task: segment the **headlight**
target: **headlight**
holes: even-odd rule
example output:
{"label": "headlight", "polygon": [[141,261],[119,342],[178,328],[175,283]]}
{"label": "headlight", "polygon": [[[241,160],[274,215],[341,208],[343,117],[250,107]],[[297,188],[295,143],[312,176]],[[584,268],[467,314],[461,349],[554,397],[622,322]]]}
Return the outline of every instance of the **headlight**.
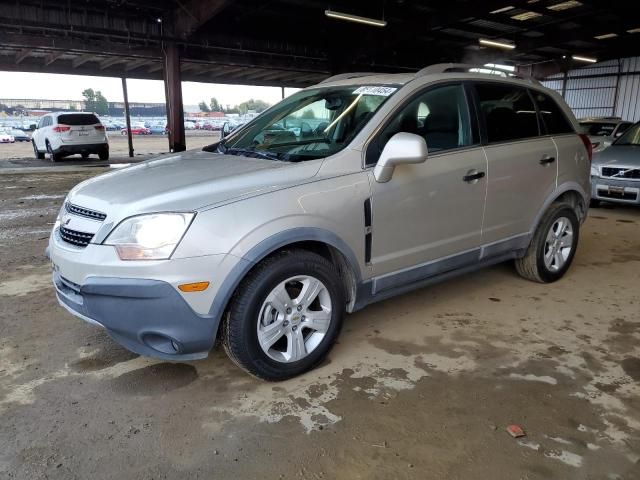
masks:
{"label": "headlight", "polygon": [[599,176],[599,172],[597,166],[593,166],[592,164],[591,169],[591,176]]}
{"label": "headlight", "polygon": [[195,213],[160,213],[142,215],[128,218],[121,222],[107,237],[103,244],[114,246],[121,260],[162,260],[170,258],[175,249],[186,232],[194,217]]}

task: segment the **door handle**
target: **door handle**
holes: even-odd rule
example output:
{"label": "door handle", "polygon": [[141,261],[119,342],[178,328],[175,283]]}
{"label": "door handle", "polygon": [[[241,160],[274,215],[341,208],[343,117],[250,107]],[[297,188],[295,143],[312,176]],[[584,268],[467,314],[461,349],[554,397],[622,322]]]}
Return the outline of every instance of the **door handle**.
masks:
{"label": "door handle", "polygon": [[545,156],[538,162],[542,165],[545,165],[550,164],[556,161],[556,158],[554,157],[549,156]]}
{"label": "door handle", "polygon": [[476,170],[471,170],[463,177],[463,181],[470,183],[474,182],[485,177],[485,172],[479,172]]}

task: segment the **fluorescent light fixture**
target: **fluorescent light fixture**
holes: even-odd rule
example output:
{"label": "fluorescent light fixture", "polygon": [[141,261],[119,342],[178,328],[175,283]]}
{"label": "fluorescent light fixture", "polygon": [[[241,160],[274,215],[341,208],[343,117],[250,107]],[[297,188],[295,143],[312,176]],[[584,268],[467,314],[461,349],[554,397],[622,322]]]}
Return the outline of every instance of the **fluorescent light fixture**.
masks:
{"label": "fluorescent light fixture", "polygon": [[580,1],[574,0],[568,0],[570,1],[566,1],[549,6],[547,6],[547,9],[554,11],[562,11],[581,6],[583,5]]}
{"label": "fluorescent light fixture", "polygon": [[636,33],[640,33],[640,27],[636,28],[628,30],[627,29],[627,33],[632,33],[630,34]]}
{"label": "fluorescent light fixture", "polygon": [[588,63],[597,63],[597,59],[593,58],[575,55],[573,55],[572,58],[573,60]]}
{"label": "fluorescent light fixture", "polygon": [[512,10],[516,7],[512,6],[507,6],[490,12],[490,14],[495,14],[504,13],[508,11]]}
{"label": "fluorescent light fixture", "polygon": [[388,23],[384,20],[382,20],[359,16],[346,13],[338,12],[330,10],[325,10],[325,15],[331,18],[359,23],[374,26],[381,27],[385,27]]}
{"label": "fluorescent light fixture", "polygon": [[540,17],[542,16],[542,14],[535,12],[531,11],[527,11],[522,13],[515,15],[511,17],[512,19],[520,21],[524,21]]}
{"label": "fluorescent light fixture", "polygon": [[491,47],[500,48],[511,50],[516,48],[515,44],[485,39],[479,39],[479,43],[482,45]]}
{"label": "fluorescent light fixture", "polygon": [[600,36],[595,36],[594,38],[599,40],[603,40],[617,37],[619,35],[615,33],[607,33],[609,34],[598,35]]}

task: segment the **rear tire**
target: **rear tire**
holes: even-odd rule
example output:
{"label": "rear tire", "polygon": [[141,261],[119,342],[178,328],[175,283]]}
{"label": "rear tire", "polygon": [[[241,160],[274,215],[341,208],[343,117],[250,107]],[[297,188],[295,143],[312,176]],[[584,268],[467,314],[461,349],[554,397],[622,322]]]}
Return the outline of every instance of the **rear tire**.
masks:
{"label": "rear tire", "polygon": [[547,210],[539,224],[524,257],[515,260],[516,271],[526,279],[540,283],[550,283],[559,280],[566,272],[573,261],[578,243],[580,223],[572,206],[565,203],[554,203]]}
{"label": "rear tire", "polygon": [[32,141],[33,148],[34,150],[34,154],[35,158],[41,160],[45,159],[45,154],[44,152],[40,152],[37,148],[35,141]]}
{"label": "rear tire", "polygon": [[100,160],[105,161],[109,159],[109,150],[107,149],[100,151],[98,155]]}
{"label": "rear tire", "polygon": [[277,253],[262,261],[238,286],[222,325],[222,341],[229,358],[249,374],[268,381],[280,381],[297,376],[317,366],[327,356],[341,329],[345,308],[344,290],[335,266],[318,254],[303,250],[291,250]]}
{"label": "rear tire", "polygon": [[85,160],[89,158],[90,154],[88,153],[82,153],[81,156],[83,160]]}

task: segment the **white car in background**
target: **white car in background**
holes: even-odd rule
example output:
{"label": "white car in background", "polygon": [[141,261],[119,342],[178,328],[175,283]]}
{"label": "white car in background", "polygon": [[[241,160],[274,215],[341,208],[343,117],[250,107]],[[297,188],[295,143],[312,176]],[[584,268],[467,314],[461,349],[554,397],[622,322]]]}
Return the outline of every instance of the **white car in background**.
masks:
{"label": "white car in background", "polygon": [[109,156],[109,145],[105,128],[94,113],[84,112],[55,112],[42,116],[32,136],[32,141],[35,157],[39,159],[45,159],[45,153],[49,154],[51,161],[56,162],[67,156],[75,154],[81,154],[83,158],[87,158],[90,154],[97,154],[101,160],[107,160]]}
{"label": "white car in background", "polygon": [[185,121],[184,124],[184,128],[187,130],[194,130],[196,129],[196,125],[195,122],[187,121]]}
{"label": "white car in background", "polygon": [[0,143],[13,143],[15,142],[15,138],[7,131],[3,130],[0,129]]}
{"label": "white car in background", "polygon": [[588,135],[592,143],[593,152],[598,153],[606,149],[630,127],[634,124],[631,122],[622,120],[620,117],[591,117],[578,120],[584,134]]}

